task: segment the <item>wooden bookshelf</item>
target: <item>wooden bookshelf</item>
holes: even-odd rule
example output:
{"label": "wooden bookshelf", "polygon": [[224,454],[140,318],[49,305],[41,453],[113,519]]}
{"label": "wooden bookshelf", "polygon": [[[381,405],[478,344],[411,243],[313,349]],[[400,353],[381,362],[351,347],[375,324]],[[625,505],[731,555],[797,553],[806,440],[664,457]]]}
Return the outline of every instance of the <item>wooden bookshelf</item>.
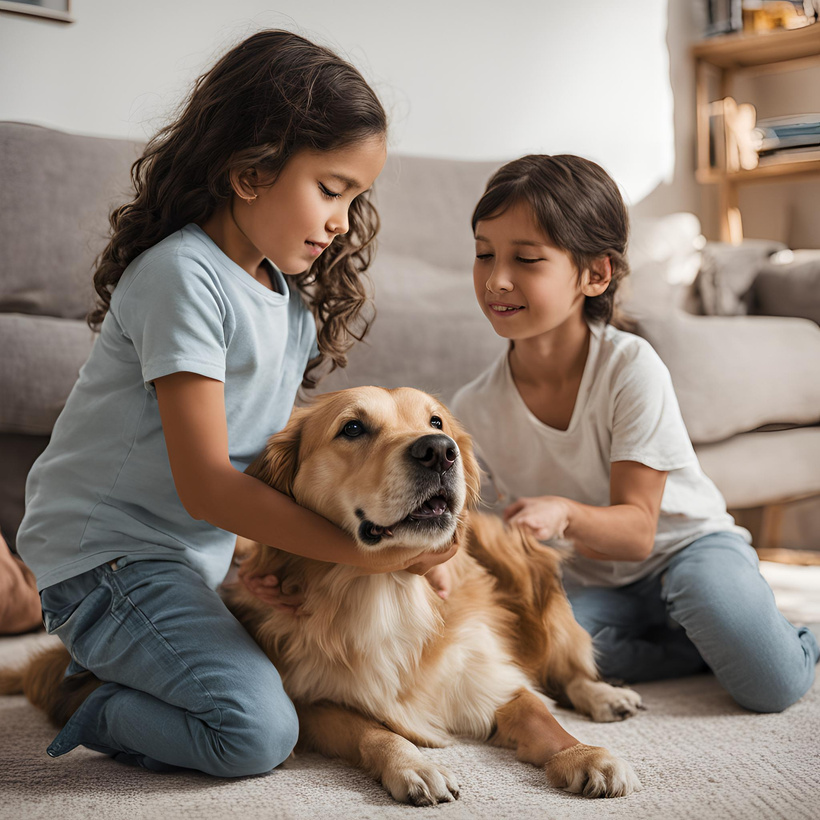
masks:
{"label": "wooden bookshelf", "polygon": [[[738,203],[738,186],[748,183],[770,180],[797,179],[820,173],[820,151],[785,153],[761,158],[758,168],[734,171],[712,166],[710,162],[710,106],[713,100],[731,96],[735,76],[744,71],[766,72],[795,70],[820,65],[820,22],[799,29],[781,30],[752,35],[740,33],[714,37],[697,43],[691,51],[695,59],[696,83],[697,163],[696,178],[699,183],[715,185],[718,191],[720,219],[720,237],[723,241],[738,242],[742,239],[742,225]],[[710,94],[710,85],[718,89],[717,95]]]}
{"label": "wooden bookshelf", "polygon": [[693,47],[692,52],[696,59],[705,61],[716,67],[728,70],[758,66],[812,57],[820,55],[820,24],[813,24],[800,29],[780,30],[752,35],[740,33],[718,36],[699,42]]}

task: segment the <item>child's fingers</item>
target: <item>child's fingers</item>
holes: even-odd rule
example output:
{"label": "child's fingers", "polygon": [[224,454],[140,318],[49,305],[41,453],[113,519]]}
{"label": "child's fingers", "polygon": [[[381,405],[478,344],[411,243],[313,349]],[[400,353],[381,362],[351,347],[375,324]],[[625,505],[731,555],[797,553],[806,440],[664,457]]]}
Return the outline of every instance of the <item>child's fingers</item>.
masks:
{"label": "child's fingers", "polygon": [[277,576],[271,574],[265,575],[257,575],[243,574],[241,569],[238,574],[238,578],[247,586],[251,584],[258,585],[262,585],[266,587],[274,587],[279,585],[279,580]]}
{"label": "child's fingers", "polygon": [[280,586],[277,579],[273,576],[243,578],[242,581],[246,589],[257,598],[267,604],[272,605],[278,603],[283,597]]}
{"label": "child's fingers", "polygon": [[526,507],[526,500],[522,499],[519,499],[505,508],[503,516],[505,522],[510,523],[512,518]]}
{"label": "child's fingers", "polygon": [[420,575],[425,575],[434,567],[445,562],[454,556],[458,550],[458,545],[454,543],[445,552],[427,553],[422,555],[419,560],[414,559],[415,563],[404,568],[409,572]]}
{"label": "child's fingers", "polygon": [[514,527],[531,528],[531,523],[529,517],[519,512],[515,515],[511,516],[507,521],[508,525]]}
{"label": "child's fingers", "polygon": [[520,515],[508,522],[510,526],[514,526],[531,534],[538,540],[548,540],[554,536],[554,534],[551,529],[543,526],[536,520],[525,515]]}

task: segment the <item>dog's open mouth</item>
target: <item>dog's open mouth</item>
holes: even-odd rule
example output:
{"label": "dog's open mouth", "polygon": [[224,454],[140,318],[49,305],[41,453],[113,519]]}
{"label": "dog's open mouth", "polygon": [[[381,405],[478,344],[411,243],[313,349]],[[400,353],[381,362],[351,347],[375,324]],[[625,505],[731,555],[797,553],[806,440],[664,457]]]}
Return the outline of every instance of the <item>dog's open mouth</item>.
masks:
{"label": "dog's open mouth", "polygon": [[369,544],[376,544],[383,538],[394,537],[395,532],[401,528],[410,526],[416,528],[430,524],[438,526],[449,522],[451,509],[447,498],[441,494],[437,494],[428,499],[414,509],[400,521],[388,526],[381,526],[364,518],[363,512],[359,517],[363,519],[359,527],[359,536],[362,541]]}

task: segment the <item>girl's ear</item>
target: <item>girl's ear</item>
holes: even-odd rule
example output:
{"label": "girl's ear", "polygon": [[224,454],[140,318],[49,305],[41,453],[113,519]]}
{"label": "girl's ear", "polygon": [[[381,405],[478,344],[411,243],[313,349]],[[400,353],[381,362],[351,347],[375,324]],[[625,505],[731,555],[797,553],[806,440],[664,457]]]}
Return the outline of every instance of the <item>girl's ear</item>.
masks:
{"label": "girl's ear", "polygon": [[284,429],[270,438],[265,448],[258,458],[244,472],[261,480],[281,492],[292,497],[293,483],[299,468],[299,453],[301,442],[304,412],[299,408],[295,408],[288,423]]}
{"label": "girl's ear", "polygon": [[594,297],[599,296],[607,290],[612,278],[612,266],[610,256],[602,256],[593,259],[589,267],[582,273],[581,290],[585,296]]}
{"label": "girl's ear", "polygon": [[256,188],[259,181],[256,169],[251,167],[242,169],[230,169],[229,176],[231,186],[236,196],[248,202],[252,202],[256,198],[257,194]]}

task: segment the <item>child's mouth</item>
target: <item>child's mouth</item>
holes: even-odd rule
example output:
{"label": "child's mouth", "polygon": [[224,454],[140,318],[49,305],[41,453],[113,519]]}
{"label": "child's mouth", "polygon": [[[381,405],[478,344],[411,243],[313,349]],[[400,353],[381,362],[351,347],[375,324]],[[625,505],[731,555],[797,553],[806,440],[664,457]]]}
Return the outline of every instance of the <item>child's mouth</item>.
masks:
{"label": "child's mouth", "polygon": [[516,314],[524,309],[523,306],[519,306],[498,304],[490,304],[489,307],[494,314],[501,316],[510,316]]}

